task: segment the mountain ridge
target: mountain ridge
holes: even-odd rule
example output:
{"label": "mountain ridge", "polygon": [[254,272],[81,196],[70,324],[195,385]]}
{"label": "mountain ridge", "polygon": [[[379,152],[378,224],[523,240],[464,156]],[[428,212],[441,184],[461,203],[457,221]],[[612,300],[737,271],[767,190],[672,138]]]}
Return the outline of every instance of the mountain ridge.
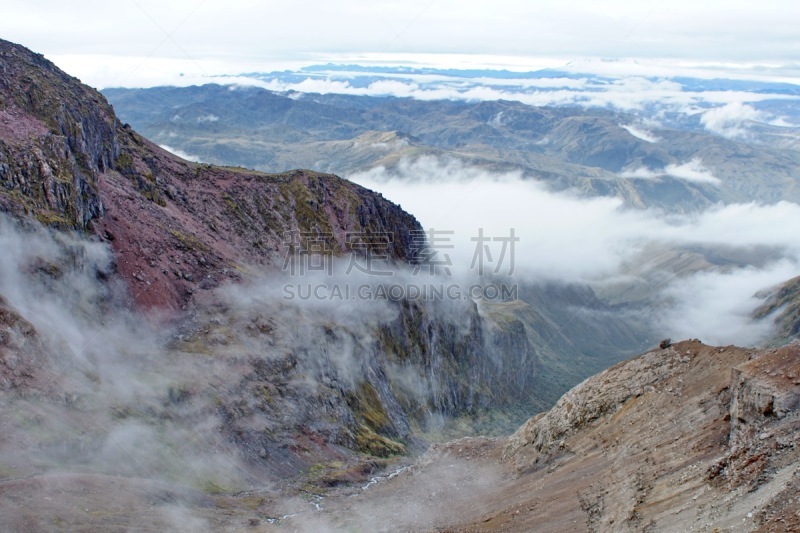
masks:
{"label": "mountain ridge", "polygon": [[[720,202],[731,203],[755,200],[767,203],[785,200],[799,201],[797,179],[798,152],[768,144],[757,144],[664,127],[644,127],[636,115],[601,109],[582,109],[567,107],[537,107],[510,101],[468,102],[328,94],[280,94],[256,87],[206,85],[182,88],[108,89],[104,91],[123,116],[154,140],[210,162],[244,165],[262,169],[310,166],[347,175],[383,165],[390,170],[403,157],[412,159],[427,155],[470,163],[494,172],[518,172],[526,178],[540,181],[554,190],[574,190],[585,196],[608,196],[620,198],[628,207],[657,207],[671,212],[698,211]],[[371,131],[396,132],[406,141],[402,146],[377,146],[370,148],[358,143],[359,137]],[[712,178],[702,180],[685,178],[687,166],[701,165]],[[649,140],[631,133],[629,126],[651,130]]]}
{"label": "mountain ridge", "polygon": [[[137,288],[132,295],[139,304],[177,310],[192,299],[190,289],[203,291],[219,285],[220,279],[236,279],[241,259],[257,264],[279,264],[287,231],[322,234],[331,250],[339,252],[351,250],[345,240],[345,232],[388,232],[396,235],[389,247],[392,256],[402,261],[410,258],[411,232],[422,230],[415,220],[380,195],[334,176],[310,171],[295,171],[279,175],[189,163],[153,145],[117,119],[103,96],[62,72],[41,56],[2,40],[0,44],[0,104],[4,107],[0,125],[6,124],[0,143],[0,179],[6,187],[0,191],[0,204],[10,213],[34,215],[40,222],[64,228],[85,229],[109,242],[119,256],[119,272]],[[159,250],[159,242],[171,242],[173,255],[168,261]],[[203,219],[203,212],[214,214],[217,220]],[[203,278],[211,281],[202,287],[197,283]]]}

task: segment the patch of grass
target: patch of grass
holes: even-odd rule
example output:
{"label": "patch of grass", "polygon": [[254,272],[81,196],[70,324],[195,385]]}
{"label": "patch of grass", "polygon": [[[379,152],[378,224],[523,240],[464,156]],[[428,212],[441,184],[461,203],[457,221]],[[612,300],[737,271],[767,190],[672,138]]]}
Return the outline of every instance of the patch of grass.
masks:
{"label": "patch of grass", "polygon": [[231,196],[225,193],[222,198],[226,211],[236,219],[247,226],[252,218],[247,209],[238,202]]}
{"label": "patch of grass", "polygon": [[358,451],[379,457],[388,457],[394,455],[406,454],[407,450],[405,445],[387,436],[393,434],[394,430],[379,396],[372,385],[364,381],[358,388],[356,392],[349,395],[348,402],[354,413],[360,421],[355,437]]}
{"label": "patch of grass", "polygon": [[366,425],[360,425],[356,434],[356,442],[358,451],[364,453],[378,457],[389,457],[397,455],[405,455],[407,451],[406,445],[378,434]]}
{"label": "patch of grass", "polygon": [[212,479],[202,480],[199,484],[199,488],[205,493],[211,495],[220,495],[230,493],[232,489]]}
{"label": "patch of grass", "polygon": [[117,157],[115,161],[115,166],[118,171],[123,174],[127,175],[135,170],[134,165],[134,161],[132,157],[129,153],[125,152],[121,152]]}
{"label": "patch of grass", "polygon": [[173,229],[168,229],[169,233],[179,241],[182,245],[188,249],[193,250],[197,250],[207,252],[208,250],[207,246],[200,241],[195,236],[191,235],[187,235]]}
{"label": "patch of grass", "polygon": [[61,214],[50,211],[43,211],[45,210],[36,212],[35,218],[43,225],[60,229],[69,229],[73,227],[74,223]]}

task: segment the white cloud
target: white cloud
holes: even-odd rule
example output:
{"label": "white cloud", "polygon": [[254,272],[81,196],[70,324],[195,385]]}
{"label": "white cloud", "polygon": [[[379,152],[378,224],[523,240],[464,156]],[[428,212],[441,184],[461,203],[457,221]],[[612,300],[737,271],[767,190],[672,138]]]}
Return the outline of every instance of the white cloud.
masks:
{"label": "white cloud", "polygon": [[716,107],[703,113],[701,118],[701,122],[707,130],[729,138],[743,137],[748,133],[746,127],[748,122],[768,122],[768,116],[752,107],[741,102],[731,102],[720,107]]}
{"label": "white cloud", "polygon": [[773,325],[768,321],[752,321],[751,312],[762,303],[762,299],[755,297],[755,293],[779,284],[797,275],[799,264],[784,259],[763,269],[750,267],[733,270],[729,272],[700,272],[687,279],[672,284],[664,293],[674,303],[657,317],[665,329],[665,334],[675,339],[697,338],[709,344],[751,346],[759,344],[768,338],[773,331]]}
{"label": "white cloud", "polygon": [[705,183],[715,185],[721,184],[721,180],[713,175],[709,170],[704,167],[701,160],[696,158],[688,163],[678,165],[674,164],[668,165],[664,170],[665,174],[683,180],[698,183]]}
{"label": "white cloud", "polygon": [[213,114],[197,117],[197,122],[200,123],[204,123],[209,122],[211,123],[219,121],[219,117]]}
{"label": "white cloud", "polygon": [[[144,0],[131,4],[104,3],[93,0],[80,0],[67,4],[50,1],[31,2],[7,1],[0,27],[1,34],[45,52],[86,53],[103,47],[114,55],[194,59],[202,68],[204,60],[237,57],[303,56],[309,53],[367,55],[380,60],[384,54],[414,53],[517,55],[520,49],[537,50],[544,56],[574,59],[596,56],[665,58],[670,55],[695,61],[712,59],[717,64],[733,61],[767,62],[779,59],[794,60],[797,20],[795,5],[789,0],[757,4],[738,1],[733,9],[729,2],[676,0],[665,6],[614,0],[600,3],[581,0],[576,2],[501,0],[497,3],[413,0],[399,3],[373,3],[362,0],[343,0],[334,6],[301,4],[280,0],[266,4],[252,0],[198,3],[187,0],[177,0],[168,3]],[[303,20],[302,38],[298,38],[298,21]]]}
{"label": "white cloud", "polygon": [[640,167],[630,170],[626,170],[618,174],[620,177],[632,179],[654,179],[665,174],[663,171],[659,172],[650,169],[646,167]]}
{"label": "white cloud", "polygon": [[[404,160],[392,171],[380,168],[350,176],[352,180],[380,192],[416,216],[426,228],[453,231],[451,258],[465,270],[472,260],[478,228],[484,228],[484,235],[503,237],[513,228],[520,240],[516,248],[515,274],[530,280],[549,280],[594,283],[623,276],[623,265],[635,259],[651,245],[671,247],[699,246],[747,251],[760,246],[770,246],[776,261],[762,268],[750,267],[731,270],[714,270],[674,281],[663,296],[670,302],[651,317],[674,338],[697,337],[710,342],[752,344],[769,333],[769,325],[750,323],[749,314],[759,302],[752,295],[800,273],[800,240],[795,229],[800,226],[800,206],[786,201],[773,205],[745,204],[719,205],[700,213],[685,215],[666,215],[660,211],[623,209],[621,201],[611,198],[583,198],[567,193],[555,193],[515,173],[497,174],[449,160],[422,157],[413,161]],[[714,177],[698,161],[675,166],[671,170],[687,179],[708,182]],[[645,168],[640,174],[653,173]]]}
{"label": "white cloud", "polygon": [[188,161],[197,162],[202,162],[198,156],[191,155],[178,149],[176,149],[164,144],[158,146],[162,147],[161,148],[179,157]]}
{"label": "white cloud", "polygon": [[679,164],[671,164],[660,170],[654,170],[644,167],[624,171],[619,174],[622,178],[641,179],[654,179],[663,176],[669,176],[689,182],[717,185],[721,184],[721,180],[713,175],[711,171],[704,167],[700,159],[696,158],[687,163]]}
{"label": "white cloud", "polygon": [[[407,97],[427,101],[437,100],[492,101],[502,100],[515,101],[534,106],[570,106],[610,108],[639,114],[656,113],[653,109],[688,115],[701,113],[711,105],[735,103],[741,105],[771,99],[798,99],[792,95],[779,95],[740,91],[689,91],[677,82],[632,77],[609,82],[605,80],[588,80],[574,87],[564,87],[558,83],[553,85],[562,88],[544,89],[533,84],[516,86],[503,83],[496,84],[490,79],[486,85],[476,79],[460,77],[434,76],[435,81],[424,80],[425,76],[412,75],[372,81],[365,86],[362,82],[369,76],[382,76],[382,73],[361,73],[361,78],[342,79],[342,73],[321,72],[300,81],[285,81],[283,74],[227,77],[209,81],[257,86],[273,91],[292,94],[296,92],[309,93]],[[652,142],[656,138],[639,127],[627,125],[631,134]],[[335,77],[319,77],[326,75]]]}
{"label": "white cloud", "polygon": [[650,132],[646,130],[640,128],[634,125],[619,125],[633,136],[637,138],[651,143],[655,143],[659,141],[659,138],[654,135]]}

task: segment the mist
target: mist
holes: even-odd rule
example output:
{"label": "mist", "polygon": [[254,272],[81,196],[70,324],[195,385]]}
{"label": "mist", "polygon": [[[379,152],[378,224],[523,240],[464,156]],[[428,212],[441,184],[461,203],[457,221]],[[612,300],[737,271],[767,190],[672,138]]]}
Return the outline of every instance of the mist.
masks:
{"label": "mist", "polygon": [[[5,486],[14,488],[16,499],[0,498],[0,513],[7,528],[38,523],[40,512],[52,519],[60,515],[66,524],[82,522],[81,514],[121,504],[130,510],[126,527],[184,528],[173,520],[179,515],[202,531],[205,521],[189,510],[216,487],[250,489],[252,479],[236,448],[221,433],[214,399],[198,387],[221,374],[219,364],[169,349],[176,333],[169,324],[161,324],[132,310],[126,288],[115,282],[111,254],[107,246],[80,236],[48,230],[31,223],[21,224],[4,216],[0,218],[0,370],[0,468]],[[48,494],[64,508],[50,509],[42,499]],[[151,507],[150,519],[136,515],[146,505]],[[80,486],[97,486],[82,497]]]}
{"label": "mist", "polygon": [[[435,276],[417,277],[410,267],[397,267],[389,280],[356,272],[345,273],[349,261],[337,258],[333,276],[324,272],[295,277],[283,272],[253,272],[240,284],[215,288],[211,303],[172,323],[134,310],[126,285],[116,281],[111,251],[103,242],[1,218],[0,226],[0,370],[0,477],[19,496],[11,500],[0,493],[0,514],[11,529],[57,516],[67,524],[87,523],[111,509],[125,509],[124,527],[170,530],[210,531],[232,519],[222,511],[234,495],[245,494],[249,502],[258,502],[258,519],[313,514],[317,500],[286,497],[293,478],[312,466],[352,460],[356,468],[363,459],[351,455],[358,426],[348,402],[368,383],[381,402],[397,439],[410,440],[411,427],[403,409],[416,408],[418,424],[443,417],[434,404],[449,391],[436,374],[402,361],[384,363],[381,345],[404,333],[385,329],[401,314],[400,302],[371,294],[387,283],[399,286],[449,281]],[[444,323],[453,339],[474,335],[474,313],[471,302],[446,300],[418,303],[423,327]],[[287,298],[287,285],[368,287],[367,297],[352,300],[332,297]],[[50,497],[57,509],[39,501]]]}
{"label": "mist", "polygon": [[[664,265],[661,278],[669,280],[651,299],[652,305],[647,312],[652,329],[675,338],[698,338],[714,343],[755,345],[767,339],[772,331],[770,322],[754,323],[749,314],[764,300],[754,294],[771,288],[796,275],[800,267],[800,239],[794,230],[800,223],[800,206],[784,201],[772,205],[748,204],[716,205],[700,213],[683,215],[669,214],[657,209],[627,209],[619,198],[583,198],[576,193],[548,191],[542,183],[522,178],[519,173],[495,173],[450,159],[424,157],[402,161],[391,170],[381,167],[348,176],[352,181],[379,191],[416,216],[426,228],[452,231],[455,248],[449,251],[460,267],[466,271],[476,250],[472,239],[481,227],[488,236],[507,236],[511,227],[519,238],[515,252],[514,276],[527,283],[585,283],[596,287],[625,276],[634,282],[643,282],[644,271],[631,270],[631,264],[644,264],[651,248],[682,250],[689,248],[713,255],[715,249],[733,250],[759,258],[753,265],[729,264],[710,265],[697,272],[677,275]],[[667,170],[683,179],[708,182],[716,179],[696,160]]]}

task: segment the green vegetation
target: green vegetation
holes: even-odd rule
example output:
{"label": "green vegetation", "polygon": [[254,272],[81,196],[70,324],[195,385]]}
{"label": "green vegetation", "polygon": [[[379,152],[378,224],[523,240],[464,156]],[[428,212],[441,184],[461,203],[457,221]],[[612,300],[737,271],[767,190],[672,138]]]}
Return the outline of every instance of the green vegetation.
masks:
{"label": "green vegetation", "polygon": [[71,221],[61,214],[46,210],[42,210],[35,213],[36,219],[43,225],[61,229],[70,229],[74,227],[74,221]]}
{"label": "green vegetation", "polygon": [[186,248],[191,250],[208,252],[207,246],[194,236],[184,234],[178,231],[173,229],[168,229],[169,233],[174,237]]}
{"label": "green vegetation", "polygon": [[131,155],[127,152],[123,151],[117,157],[115,161],[115,166],[118,171],[124,175],[128,175],[134,171],[134,161]]}
{"label": "green vegetation", "polygon": [[245,207],[239,204],[233,197],[228,194],[224,194],[222,197],[224,206],[227,212],[236,219],[243,224],[248,225],[252,219],[252,217]]}
{"label": "green vegetation", "polygon": [[339,247],[333,236],[333,230],[329,218],[321,207],[321,198],[313,196],[309,188],[296,176],[288,182],[280,184],[281,195],[287,204],[293,207],[294,218],[297,223],[298,229],[303,233],[315,233],[321,236],[326,236],[326,247],[334,253],[339,253]]}
{"label": "green vegetation", "polygon": [[405,445],[387,436],[393,434],[394,430],[379,396],[372,385],[367,382],[362,382],[355,393],[351,393],[348,397],[348,403],[359,421],[359,425],[356,431],[356,443],[358,451],[379,457],[389,457],[395,455],[405,454],[407,450]]}
{"label": "green vegetation", "polygon": [[361,425],[358,429],[356,435],[357,451],[378,457],[389,457],[397,455],[405,455],[407,452],[405,445],[376,433],[366,426]]}
{"label": "green vegetation", "polygon": [[201,490],[207,494],[212,495],[219,495],[228,493],[232,491],[231,487],[227,487],[213,479],[206,479],[200,481],[198,485]]}

